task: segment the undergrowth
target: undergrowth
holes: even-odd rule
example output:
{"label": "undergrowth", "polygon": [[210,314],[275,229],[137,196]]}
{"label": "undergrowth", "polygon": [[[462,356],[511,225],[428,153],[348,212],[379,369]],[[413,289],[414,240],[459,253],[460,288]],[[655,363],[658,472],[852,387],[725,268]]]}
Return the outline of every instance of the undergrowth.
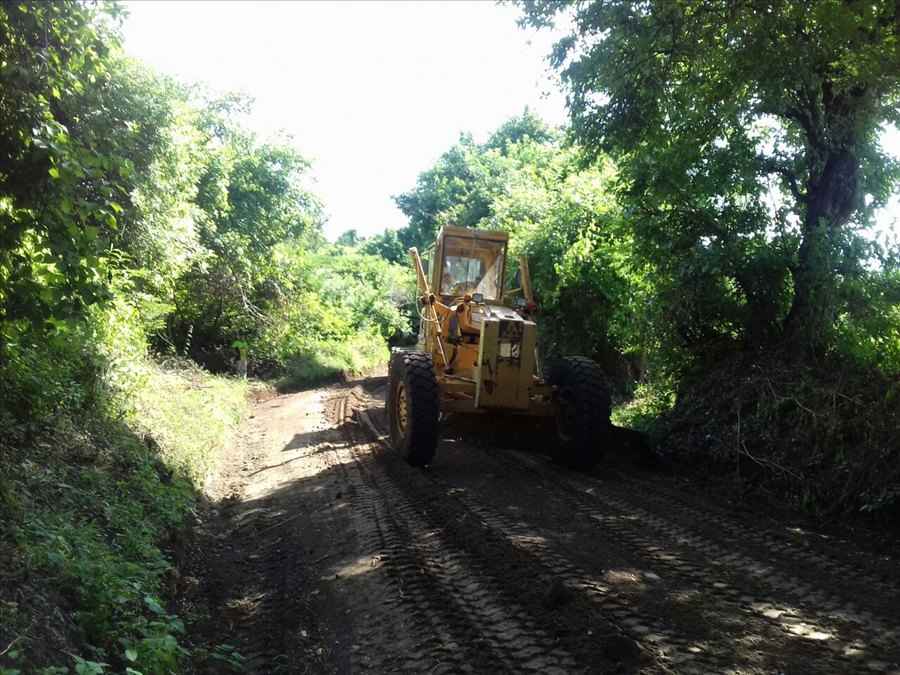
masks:
{"label": "undergrowth", "polygon": [[333,381],[351,378],[364,374],[380,367],[387,363],[389,351],[382,337],[375,335],[362,335],[346,341],[334,340],[324,340],[311,347],[300,349],[287,358],[284,365],[286,373],[277,383],[279,391],[289,391]]}
{"label": "undergrowth", "polygon": [[616,425],[645,432],[651,432],[662,417],[672,409],[676,399],[675,390],[671,385],[661,383],[654,385],[642,385],[637,388],[633,397],[612,410],[611,420]]}
{"label": "undergrowth", "polygon": [[134,392],[130,414],[133,428],[158,446],[158,454],[168,467],[195,480],[201,480],[218,451],[229,442],[230,437],[242,420],[247,408],[246,397],[248,385],[245,381],[233,378],[211,376],[190,360],[169,358],[155,365],[149,370],[145,384]]}
{"label": "undergrowth", "polygon": [[737,356],[697,378],[686,381],[679,392],[677,404],[654,430],[662,454],[681,463],[703,466],[712,472],[733,477],[736,490],[766,494],[805,512],[825,517],[854,513],[889,523],[900,523],[900,382],[886,374],[846,363],[805,364],[774,354],[765,359],[746,354]]}
{"label": "undergrowth", "polygon": [[141,348],[126,349],[107,333],[118,334],[126,346],[131,318],[121,311],[100,317],[87,329],[50,340],[21,338],[4,344],[4,382],[0,437],[4,448],[0,465],[0,577],[0,614],[5,652],[0,659],[2,675],[112,672],[151,675],[175,672],[187,664],[213,660],[210,672],[222,672],[240,663],[229,646],[193,655],[184,645],[185,621],[166,607],[175,574],[171,550],[189,527],[197,522],[194,480],[202,476],[213,450],[224,444],[245,412],[245,382],[213,377],[183,363],[156,364],[143,357]]}

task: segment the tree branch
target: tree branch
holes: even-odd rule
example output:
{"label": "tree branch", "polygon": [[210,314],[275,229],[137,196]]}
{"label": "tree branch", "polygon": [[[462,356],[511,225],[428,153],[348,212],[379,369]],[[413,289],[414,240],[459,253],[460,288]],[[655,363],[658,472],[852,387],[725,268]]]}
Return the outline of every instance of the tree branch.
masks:
{"label": "tree branch", "polygon": [[762,170],[768,174],[776,173],[780,174],[787,179],[789,189],[793,197],[799,202],[805,204],[809,203],[809,196],[800,192],[795,174],[791,170],[786,167],[777,165],[774,161],[769,161],[763,165]]}

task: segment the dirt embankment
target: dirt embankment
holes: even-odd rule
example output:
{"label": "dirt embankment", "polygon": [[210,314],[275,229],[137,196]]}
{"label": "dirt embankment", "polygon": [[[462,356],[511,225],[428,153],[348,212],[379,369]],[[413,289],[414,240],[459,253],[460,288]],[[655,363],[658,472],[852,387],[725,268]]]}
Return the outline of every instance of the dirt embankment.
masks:
{"label": "dirt embankment", "polygon": [[212,617],[207,638],[236,645],[246,657],[246,673],[727,673],[900,673],[900,584],[893,552],[748,514],[737,515],[709,501],[685,480],[646,474],[610,460],[589,475],[564,471],[539,454],[476,445],[460,439],[443,440],[434,465],[423,471],[406,466],[384,443],[383,377],[277,398],[258,404],[243,443],[210,486],[219,498],[195,572],[202,583],[189,602]]}
{"label": "dirt embankment", "polygon": [[738,354],[707,370],[700,378],[684,383],[674,410],[657,430],[658,447],[664,458],[671,458],[674,466],[727,479],[731,488],[747,497],[796,506],[827,519],[861,516],[876,526],[888,525],[900,523],[900,383],[882,373],[830,364],[812,365],[792,360],[782,353],[772,353],[761,359],[758,354]]}

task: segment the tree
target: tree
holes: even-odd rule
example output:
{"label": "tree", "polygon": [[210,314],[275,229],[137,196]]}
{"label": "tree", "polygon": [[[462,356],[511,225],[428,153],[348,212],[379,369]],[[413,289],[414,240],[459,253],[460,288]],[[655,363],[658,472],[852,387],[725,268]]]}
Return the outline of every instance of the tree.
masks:
{"label": "tree", "polygon": [[[471,134],[461,133],[459,142],[442,155],[433,166],[420,174],[415,188],[394,198],[398,207],[409,219],[409,225],[399,232],[401,245],[422,247],[432,244],[438,231],[444,225],[464,227],[481,227],[483,221],[492,215],[492,205],[496,197],[509,189],[522,158],[512,158],[510,154],[548,147],[559,142],[562,134],[552,129],[527,107],[521,116],[513,116],[493,132],[486,143],[477,143]],[[542,163],[531,157],[531,164],[536,167]]]}
{"label": "tree", "polygon": [[[43,328],[48,321],[60,328],[81,318],[86,307],[109,297],[107,282],[110,242],[104,234],[116,230],[121,194],[113,185],[134,171],[126,150],[135,137],[116,134],[117,120],[107,117],[102,132],[90,117],[96,112],[82,105],[86,90],[102,86],[109,76],[106,66],[110,50],[119,43],[115,28],[120,10],[111,4],[102,19],[97,11],[81,3],[3,2],[0,8],[3,95],[0,104],[0,297],[5,321]],[[10,335],[8,322],[3,334]]]}
{"label": "tree", "polygon": [[508,144],[517,144],[529,140],[541,143],[553,141],[558,135],[538,116],[527,105],[521,116],[512,117],[501,125],[496,131],[492,133],[486,145],[487,148],[497,148],[504,152]]}
{"label": "tree", "polygon": [[357,230],[354,228],[346,231],[339,236],[335,243],[338,245],[352,248],[365,241],[365,238],[360,237]]}
{"label": "tree", "polygon": [[408,254],[406,249],[398,237],[397,231],[392,229],[387,229],[382,232],[365,239],[360,248],[361,253],[378,256],[392,263],[406,264],[408,260]]}
{"label": "tree", "polygon": [[193,265],[177,282],[174,295],[175,311],[168,317],[170,342],[184,349],[192,339],[193,346],[207,348],[221,339],[220,330],[230,325],[253,326],[265,321],[267,310],[278,307],[290,289],[278,260],[280,243],[303,239],[319,230],[322,218],[322,202],[303,185],[310,164],[285,138],[263,142],[226,121],[232,104],[225,100],[212,109],[214,125],[208,126],[210,109],[205,109],[200,125],[209,136],[206,162],[199,176],[196,192],[199,242],[206,254],[195,256]]}
{"label": "tree", "polygon": [[82,135],[94,147],[111,146],[130,162],[131,170],[127,177],[119,176],[117,200],[121,207],[115,227],[105,227],[100,234],[127,255],[130,278],[141,281],[141,289],[156,292],[169,287],[189,263],[199,248],[195,226],[197,182],[206,161],[197,111],[189,103],[190,89],[155,71],[151,67],[116,50],[105,63],[108,76],[95,86],[86,88],[74,101],[81,120]]}
{"label": "tree", "polygon": [[397,200],[410,219],[410,226],[399,231],[399,240],[421,247],[432,243],[438,227],[443,224],[508,231],[511,235],[509,273],[512,278],[516,257],[525,253],[543,312],[539,326],[543,354],[550,358],[571,354],[585,354],[600,360],[623,388],[631,383],[628,365],[621,355],[646,351],[635,315],[638,298],[646,292],[642,280],[645,271],[642,262],[632,255],[633,241],[610,189],[616,173],[608,163],[599,167],[583,168],[578,148],[564,147],[562,135],[527,110],[522,116],[508,119],[481,145],[466,134],[431,167],[420,174],[416,187]]}
{"label": "tree", "polygon": [[[802,345],[821,345],[838,305],[838,280],[859,272],[858,260],[852,258],[852,225],[865,222],[897,186],[898,166],[884,155],[878,141],[882,124],[900,122],[900,52],[898,46],[900,3],[826,0],[810,3],[803,0],[654,0],[634,2],[604,0],[566,5],[559,3],[523,3],[525,22],[545,27],[570,6],[576,30],[556,44],[551,60],[567,86],[574,135],[593,153],[611,152],[620,163],[625,196],[631,203],[637,228],[658,265],[681,271],[698,262],[716,269],[709,282],[728,280],[721,293],[737,293],[743,306],[758,315],[769,339],[782,332]],[[784,204],[771,208],[770,177],[784,195]]]}
{"label": "tree", "polygon": [[394,198],[398,208],[409,218],[409,224],[400,234],[400,241],[406,247],[413,246],[422,247],[432,243],[439,229],[444,225],[454,225],[464,227],[475,227],[481,219],[489,215],[488,205],[489,199],[482,189],[483,181],[479,180],[484,170],[478,145],[470,134],[462,134],[458,143],[440,157],[435,166],[421,173],[415,188]]}

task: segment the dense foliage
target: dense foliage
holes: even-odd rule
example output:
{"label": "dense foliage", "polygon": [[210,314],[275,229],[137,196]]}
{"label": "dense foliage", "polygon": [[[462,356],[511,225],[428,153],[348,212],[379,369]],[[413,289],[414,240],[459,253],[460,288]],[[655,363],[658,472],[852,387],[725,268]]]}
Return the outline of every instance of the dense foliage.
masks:
{"label": "dense foliage", "polygon": [[288,388],[354,373],[361,374],[383,366],[388,358],[387,344],[401,342],[413,331],[411,318],[414,294],[411,271],[351,247],[321,243],[313,251],[301,256],[295,251],[287,251],[285,260],[289,261],[296,279],[280,319],[269,321],[260,331],[260,348],[283,364],[286,372],[280,384]]}
{"label": "dense foliage", "polygon": [[548,127],[527,108],[481,141],[465,133],[396,200],[409,225],[365,239],[352,229],[331,245],[322,238],[323,207],[311,188],[310,164],[286,136],[261,138],[246,128],[252,100],[174,81],[122,52],[118,30],[124,10],[114,3],[0,2],[0,353],[3,387],[0,393],[0,619],[12,637],[0,670],[33,666],[33,673],[172,672],[189,661],[215,673],[239,663],[228,648],[188,648],[182,620],[166,608],[166,587],[174,575],[166,546],[192,520],[193,486],[243,416],[246,383],[208,375],[183,357],[216,372],[228,371],[229,345],[239,331],[248,334],[252,374],[296,387],[382,365],[391,341],[400,341],[415,328],[407,248],[428,246],[442,225],[508,230],[512,256],[526,255],[541,305],[541,352],[547,362],[572,353],[591,356],[609,373],[621,402],[618,419],[657,430],[674,456],[702,455],[748,479],[780,481],[800,505],[824,511],[850,507],[878,515],[899,507],[900,248],[887,234],[872,235],[871,216],[897,189],[900,167],[879,145],[884,124],[899,124],[898,3],[657,0],[642,2],[523,3],[523,21],[542,27],[565,13],[573,22],[551,58],[570,94],[570,133]]}
{"label": "dense foliage", "polygon": [[126,55],[120,47],[119,24],[125,12],[115,3],[3,2],[0,6],[2,97],[0,101],[0,357],[4,374],[0,402],[0,496],[2,500],[0,617],[13,645],[3,655],[2,670],[50,673],[103,671],[165,673],[210,659],[212,673],[237,662],[228,649],[186,648],[183,622],[164,606],[174,568],[164,549],[193,520],[193,480],[201,478],[242,417],[246,384],[206,376],[180,359],[189,355],[213,370],[227,370],[228,347],[241,330],[251,344],[252,374],[279,376],[294,386],[376,366],[386,360],[387,340],[412,330],[405,311],[408,272],[349,246],[330,246],[321,238],[322,206],[309,187],[309,163],[285,135],[262,140],[245,128],[251,100],[176,82]]}
{"label": "dense foliage", "polygon": [[885,228],[873,228],[873,213],[899,192],[900,164],[881,147],[884,129],[900,122],[900,2],[839,2],[655,0],[640,2],[523,2],[523,22],[542,28],[564,16],[567,34],[557,42],[550,59],[568,93],[571,133],[589,160],[614,161],[620,175],[614,191],[633,236],[633,257],[646,265],[647,301],[638,313],[657,338],[679,397],[673,413],[655,427],[673,457],[698,456],[728,470],[749,463],[754,478],[778,485],[805,505],[825,512],[850,507],[886,515],[900,512],[897,379],[900,367],[900,241]]}
{"label": "dense foliage", "polygon": [[[789,339],[795,348],[823,353],[849,332],[862,342],[884,328],[884,317],[894,314],[900,294],[897,253],[856,234],[896,189],[900,166],[883,152],[879,139],[884,123],[900,123],[900,45],[898,37],[898,2],[707,2],[699,0],[663,0],[647,2],[524,3],[524,21],[542,27],[563,13],[571,23],[571,33],[558,42],[551,59],[568,90],[573,133],[591,157],[610,152],[621,171],[620,193],[646,258],[675,282],[661,293],[674,329],[683,331],[685,346],[697,348],[737,335],[763,346]],[[897,347],[881,342],[882,357],[898,368]],[[872,274],[867,263],[878,260],[884,273]]]}

